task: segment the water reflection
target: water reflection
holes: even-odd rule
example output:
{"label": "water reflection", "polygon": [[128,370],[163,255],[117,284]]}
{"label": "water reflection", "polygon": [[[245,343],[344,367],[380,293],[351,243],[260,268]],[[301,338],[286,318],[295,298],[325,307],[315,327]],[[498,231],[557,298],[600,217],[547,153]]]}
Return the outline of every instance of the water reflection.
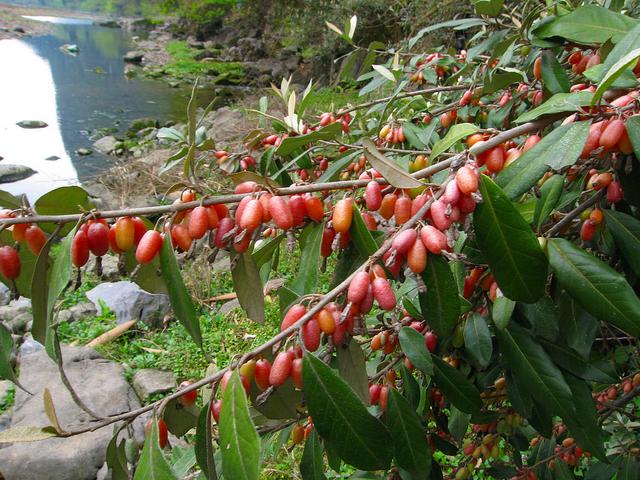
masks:
{"label": "water reflection", "polygon": [[[33,47],[19,40],[2,40],[0,44],[0,65],[7,66],[0,75],[0,156],[4,157],[2,163],[26,165],[39,172],[27,179],[9,184],[0,185],[1,188],[16,194],[24,192],[32,199],[57,186],[77,184],[78,175],[66,150],[57,113],[56,88],[49,62],[37,54]],[[15,124],[22,120],[43,120],[50,126],[40,129],[22,129]],[[53,161],[45,159],[55,155],[60,159]]]}
{"label": "water reflection", "polygon": [[[87,20],[69,19],[54,17],[39,18],[54,23],[51,34],[37,37],[0,41],[0,157],[4,157],[3,163],[25,164],[40,173],[36,176],[11,184],[0,184],[0,188],[17,193],[24,191],[32,199],[56,186],[85,181],[113,164],[113,158],[95,152],[89,156],[80,156],[75,153],[78,148],[91,148],[93,142],[89,137],[91,133],[101,129],[112,129],[116,136],[123,137],[132,119],[150,117],[162,120],[182,121],[190,89],[186,84],[184,88],[172,89],[163,81],[149,79],[140,76],[129,80],[124,74],[123,55],[132,47],[130,34],[125,30],[96,26]],[[43,120],[50,126],[39,130],[23,130],[14,123],[24,119]],[[60,47],[64,44],[76,44],[80,53],[76,56],[65,54]],[[209,100],[211,92],[206,92],[201,100],[201,104]],[[44,160],[54,155],[61,159],[51,162]]]}

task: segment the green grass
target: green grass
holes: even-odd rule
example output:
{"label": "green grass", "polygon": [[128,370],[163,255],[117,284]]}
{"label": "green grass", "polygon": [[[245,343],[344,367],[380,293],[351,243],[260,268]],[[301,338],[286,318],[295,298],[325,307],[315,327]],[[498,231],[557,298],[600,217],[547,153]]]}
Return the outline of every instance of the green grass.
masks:
{"label": "green grass", "polygon": [[0,398],[0,415],[4,413],[14,405],[15,399],[16,387],[12,384],[7,391],[4,397]]}
{"label": "green grass", "polygon": [[178,77],[205,75],[212,75],[232,77],[241,77],[244,72],[241,64],[236,62],[199,61],[194,58],[198,50],[189,47],[185,41],[173,40],[166,45],[166,50],[172,57],[172,61],[165,66],[164,70],[167,74]]}
{"label": "green grass", "polygon": [[358,96],[358,89],[343,89],[339,87],[321,87],[312,93],[313,97],[310,103],[313,107],[315,113],[320,113],[328,111],[335,111],[348,105],[352,105],[357,103],[362,102],[362,98]]}

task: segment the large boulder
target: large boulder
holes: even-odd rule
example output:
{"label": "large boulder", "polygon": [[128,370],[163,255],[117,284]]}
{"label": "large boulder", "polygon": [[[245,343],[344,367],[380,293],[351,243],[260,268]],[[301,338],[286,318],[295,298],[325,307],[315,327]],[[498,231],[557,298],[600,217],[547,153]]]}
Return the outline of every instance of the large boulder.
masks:
{"label": "large boulder", "polygon": [[113,136],[109,135],[99,139],[93,144],[93,148],[98,151],[104,154],[109,154],[115,151],[120,142]]}
{"label": "large boulder", "polygon": [[[0,471],[6,480],[28,480],[39,479],[60,480],[94,480],[105,459],[107,446],[113,434],[113,426],[108,426],[97,430],[66,438],[50,438],[39,442],[15,443],[0,450]],[[15,405],[10,428],[31,426],[42,427],[49,426],[50,422],[43,408],[43,392],[46,387],[50,392],[61,427],[67,430],[76,430],[92,424],[96,421],[74,403],[68,391],[61,382],[57,367],[42,349],[29,354],[22,354],[20,364],[20,381],[25,388],[35,395],[30,395],[21,390],[16,391]],[[133,390],[125,379],[122,366],[104,359],[91,348],[63,346],[62,351],[65,372],[84,403],[97,414],[107,416],[123,413],[139,407],[139,402]]]}
{"label": "large boulder", "polygon": [[140,320],[152,326],[159,326],[164,318],[170,312],[170,302],[168,296],[164,294],[152,294],[140,288],[137,284],[127,281],[121,281],[110,283],[102,283],[85,294],[99,310],[101,300],[115,313],[118,325],[134,319]]}
{"label": "large boulder", "polygon": [[133,387],[139,398],[143,401],[147,401],[151,395],[167,392],[174,389],[176,386],[176,381],[172,372],[165,371],[154,369],[140,369],[134,375],[132,381]]}
{"label": "large boulder", "polygon": [[246,118],[242,113],[231,109],[227,107],[223,107],[208,114],[204,119],[203,124],[207,129],[207,133],[208,137],[216,139],[216,142],[222,143],[240,139],[244,135]]}
{"label": "large boulder", "polygon": [[139,64],[143,62],[144,56],[144,52],[140,51],[128,51],[123,57],[123,61],[129,63]]}

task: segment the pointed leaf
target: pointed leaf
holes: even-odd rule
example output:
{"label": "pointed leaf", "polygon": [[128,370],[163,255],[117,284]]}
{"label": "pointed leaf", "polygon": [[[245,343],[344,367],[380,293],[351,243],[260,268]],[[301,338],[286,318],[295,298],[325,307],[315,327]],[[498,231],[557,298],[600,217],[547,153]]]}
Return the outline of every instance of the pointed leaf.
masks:
{"label": "pointed leaf", "polygon": [[429,476],[431,465],[431,456],[424,432],[419,417],[404,397],[394,389],[390,388],[385,418],[393,440],[394,457],[398,466],[418,477],[424,478]]}
{"label": "pointed leaf", "polygon": [[439,336],[446,338],[450,335],[457,323],[460,311],[460,303],[457,284],[448,263],[442,256],[429,253],[427,265],[422,277],[427,287],[426,293],[420,292],[419,297],[421,310],[424,318],[428,318],[430,324]]}
{"label": "pointed leaf", "polygon": [[367,137],[362,137],[361,142],[364,147],[364,153],[371,166],[379,172],[389,184],[397,188],[416,188],[421,186],[421,183],[399,167],[394,162],[378,151],[374,143]]}
{"label": "pointed leaf", "polygon": [[324,473],[323,452],[320,438],[314,429],[312,429],[306,440],[302,457],[300,461],[300,471],[303,480],[326,480],[326,477]]}
{"label": "pointed leaf", "polygon": [[541,196],[536,205],[533,222],[538,230],[548,219],[550,215],[556,207],[561,197],[565,178],[563,175],[554,175],[545,182],[540,190]]}
{"label": "pointed leaf", "polygon": [[175,257],[174,250],[171,239],[171,235],[165,235],[160,255],[160,265],[163,277],[167,288],[170,301],[174,312],[177,318],[187,331],[197,345],[202,349],[202,338],[197,314],[192,299],[185,286]]}
{"label": "pointed leaf", "polygon": [[250,417],[246,394],[237,371],[234,371],[227,385],[222,401],[222,409],[220,414],[219,433],[219,442],[222,455],[222,467],[225,478],[233,479],[238,478],[249,480],[258,480],[260,473],[260,438]]}
{"label": "pointed leaf", "polygon": [[0,379],[9,380],[15,383],[17,381],[17,377],[13,368],[11,365],[11,358],[13,350],[13,339],[9,330],[2,324],[0,324]]}
{"label": "pointed leaf", "polygon": [[365,224],[359,209],[354,202],[353,209],[353,219],[350,231],[350,237],[353,242],[361,254],[368,256],[372,255],[378,248],[377,244],[371,233]]}
{"label": "pointed leaf", "polygon": [[483,368],[489,364],[493,349],[490,331],[484,318],[480,315],[476,313],[472,313],[466,320],[463,333],[464,337],[465,348],[476,362]]}
{"label": "pointed leaf", "polygon": [[113,480],[129,480],[129,472],[125,449],[125,441],[123,438],[118,445],[117,442],[120,431],[119,429],[112,438],[107,447],[106,458],[107,465],[111,472],[111,476]]}
{"label": "pointed leaf", "polygon": [[513,206],[505,192],[486,176],[482,175],[480,190],[484,201],[478,205],[474,214],[474,225],[477,243],[485,257],[498,284],[504,295],[511,299],[526,302],[534,302],[544,294],[547,272],[547,262],[537,239],[527,224]]}
{"label": "pointed leaf", "polygon": [[479,127],[473,124],[467,123],[460,123],[452,126],[448,131],[445,137],[435,143],[432,149],[431,157],[430,158],[432,162],[439,155],[447,151],[460,140],[478,131]]}
{"label": "pointed leaf", "polygon": [[472,414],[477,413],[480,409],[482,404],[478,390],[469,379],[458,370],[452,367],[437,356],[432,355],[434,367],[434,381],[444,394],[447,399],[461,411]]}
{"label": "pointed leaf", "polygon": [[640,257],[638,253],[640,250],[640,221],[632,216],[622,212],[607,209],[604,210],[606,225],[608,229],[613,235],[616,245],[619,249],[623,257],[631,269],[636,275],[640,276]]}
{"label": "pointed leaf", "polygon": [[536,145],[522,155],[512,164],[501,172],[496,178],[496,182],[512,200],[529,191],[542,177],[550,168],[558,170],[574,163],[580,155],[588,136],[589,122],[584,121],[561,126],[542,138]]}
{"label": "pointed leaf", "polygon": [[502,329],[506,328],[510,320],[516,304],[513,300],[508,299],[508,297],[500,296],[496,298],[493,304],[492,315],[493,322],[497,329]]}
{"label": "pointed leaf", "polygon": [[[54,189],[48,192],[37,199],[34,205],[36,212],[41,215],[50,215],[79,214],[89,211],[95,207],[89,198],[89,194],[83,189],[77,186],[65,186]],[[57,224],[53,223],[42,223],[38,225],[49,234],[57,228]],[[60,231],[61,235],[67,234],[74,225],[70,223]]]}
{"label": "pointed leaf", "polygon": [[564,239],[556,238],[548,240],[547,245],[550,264],[561,286],[574,298],[580,303],[583,308],[596,317],[612,324],[634,336],[640,335],[640,301],[633,290],[622,275],[614,270],[610,266]]}
{"label": "pointed leaf", "polygon": [[173,399],[167,403],[162,414],[162,417],[166,424],[169,431],[177,437],[181,437],[195,427],[196,425],[199,413],[198,409],[195,405],[187,406],[183,405],[178,399]]}
{"label": "pointed leaf", "polygon": [[402,351],[411,362],[412,364],[426,375],[432,376],[434,373],[433,362],[425,344],[425,337],[411,327],[405,326],[407,327],[402,327],[398,335]]}
{"label": "pointed leaf", "polygon": [[578,8],[569,14],[558,17],[554,20],[545,24],[534,30],[534,35],[540,38],[547,38],[558,36],[579,43],[592,44],[596,43],[601,44],[610,39],[615,43],[625,36],[627,32],[636,26],[636,20],[628,16],[620,14],[596,5],[586,5]]}
{"label": "pointed leaf", "polygon": [[[320,253],[324,224],[320,224],[312,223],[303,230],[300,243],[302,251],[299,267],[298,274],[291,284],[292,289],[302,295],[316,292],[318,284],[320,271],[320,261],[321,257]],[[255,289],[251,295],[255,296]]]}
{"label": "pointed leaf", "polygon": [[332,23],[327,21],[325,21],[326,26],[330,29],[336,33],[341,36],[343,35],[343,32],[336,26]]}
{"label": "pointed leaf", "polygon": [[198,417],[195,439],[195,453],[198,464],[204,476],[208,480],[216,479],[215,470],[213,446],[211,436],[211,419],[209,402],[207,402],[202,408]]}
{"label": "pointed leaf", "polygon": [[392,82],[396,82],[396,79],[392,72],[389,69],[382,65],[377,65],[375,64],[371,67],[376,71],[383,77]]}
{"label": "pointed leaf", "polygon": [[342,127],[340,122],[334,122],[313,132],[303,135],[290,136],[283,140],[274,153],[284,157],[288,157],[299,149],[309,144],[322,140],[333,140],[342,133]]}
{"label": "pointed leaf", "polygon": [[566,73],[560,64],[553,52],[549,50],[545,50],[542,54],[542,77],[544,88],[553,94],[565,92],[569,92],[570,83]]}
{"label": "pointed leaf", "polygon": [[305,396],[310,414],[314,421],[314,427],[320,435],[336,452],[343,460],[357,468],[365,470],[378,470],[388,468],[391,458],[390,444],[391,440],[389,433],[383,424],[370,414],[352,389],[329,367],[313,355],[308,354],[303,356],[303,383],[305,387]]}
{"label": "pointed leaf", "polygon": [[370,400],[369,389],[369,384],[364,353],[357,342],[352,341],[347,345],[337,346],[337,360],[338,370],[341,376],[351,387],[363,403],[367,404]]}
{"label": "pointed leaf", "polygon": [[177,480],[169,465],[165,459],[159,445],[158,429],[157,422],[154,417],[151,422],[152,426],[146,437],[143,449],[134,475],[133,480]]}
{"label": "pointed leaf", "polygon": [[594,93],[587,91],[580,91],[572,93],[557,93],[539,106],[527,111],[519,116],[514,122],[518,124],[532,121],[544,115],[548,115],[556,113],[567,112],[576,112],[590,105]]}
{"label": "pointed leaf", "polygon": [[598,417],[594,400],[592,396],[592,387],[585,382],[567,373],[565,378],[571,390],[573,398],[573,402],[577,415],[576,422],[568,422],[569,429],[575,436],[578,443],[582,448],[591,452],[594,456],[603,461],[607,461],[604,446],[603,432],[599,424]]}
{"label": "pointed leaf", "polygon": [[557,366],[553,363],[548,355],[525,329],[512,324],[509,328],[496,332],[501,353],[504,357],[506,364],[516,377],[527,380],[521,383],[522,388],[531,396],[547,415],[559,415],[567,422],[575,417],[571,391]]}
{"label": "pointed leaf", "polygon": [[588,361],[583,358],[577,353],[570,349],[543,339],[539,342],[558,366],[580,378],[587,380],[604,384],[610,384],[617,383],[617,377],[614,366],[605,360],[599,361]]}
{"label": "pointed leaf", "polygon": [[59,433],[63,433],[64,431],[61,427],[58,420],[54,404],[49,389],[45,388],[43,391],[43,397],[44,409],[47,416],[50,422],[52,427]]}
{"label": "pointed leaf", "polygon": [[633,66],[637,63],[637,60],[640,56],[640,48],[636,48],[622,57],[610,67],[599,84],[593,96],[591,103],[593,105],[597,103],[605,92],[614,82],[620,76],[629,68]]}
{"label": "pointed leaf", "polygon": [[600,323],[597,319],[588,313],[569,295],[564,291],[562,291],[557,301],[557,315],[561,336],[569,347],[581,355],[583,359],[588,359],[590,355],[593,342],[596,336],[599,331]]}

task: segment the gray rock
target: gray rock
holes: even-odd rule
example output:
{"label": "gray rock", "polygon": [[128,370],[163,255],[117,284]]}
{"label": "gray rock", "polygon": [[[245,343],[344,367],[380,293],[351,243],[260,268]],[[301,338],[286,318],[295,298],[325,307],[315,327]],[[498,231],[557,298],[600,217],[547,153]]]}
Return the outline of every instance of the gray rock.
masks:
{"label": "gray rock", "polygon": [[24,120],[16,123],[19,127],[27,129],[35,129],[44,128],[48,126],[49,125],[45,122],[40,120]]}
{"label": "gray rock", "polygon": [[242,114],[227,107],[223,107],[208,114],[205,118],[203,122],[208,131],[207,133],[208,137],[213,138],[229,140],[242,136],[242,128],[240,128],[246,120]]}
{"label": "gray rock", "polygon": [[20,354],[20,358],[43,350],[44,350],[44,346],[35,340],[31,336],[27,336],[24,340],[20,346],[19,350]]}
{"label": "gray rock", "polygon": [[0,380],[0,400],[4,399],[7,394],[12,387],[13,387],[13,383],[7,380]]}
{"label": "gray rock", "polygon": [[84,302],[73,306],[68,309],[60,311],[57,317],[58,321],[71,322],[96,316],[98,312],[96,308],[93,303],[88,302]]}
{"label": "gray rock", "polygon": [[140,51],[128,51],[123,57],[124,62],[138,64],[142,62],[144,57],[144,53]]}
{"label": "gray rock", "polygon": [[[107,427],[98,430],[67,438],[54,438],[32,443],[17,443],[0,450],[0,467],[5,478],[13,480],[33,479],[94,480],[105,460],[106,448],[112,436],[112,427]],[[20,381],[34,396],[17,389],[14,410],[10,427],[31,426],[46,426],[50,424],[43,407],[42,393],[45,387],[50,391],[58,418],[63,428],[74,429],[86,426],[94,420],[77,406],[60,380],[58,369],[44,351],[21,356]],[[78,386],[78,392],[83,401],[99,415],[113,415],[134,409],[140,405],[132,389],[125,380],[122,367],[99,356],[94,350],[84,347],[62,346],[62,353],[65,371],[72,385]]]}
{"label": "gray rock", "polygon": [[120,142],[113,136],[109,135],[99,139],[93,144],[93,148],[98,151],[104,154],[109,154],[113,152],[117,147]]}
{"label": "gray rock", "polygon": [[61,158],[55,155],[53,155],[46,158],[44,159],[47,161],[55,161],[60,159]]}
{"label": "gray rock", "polygon": [[32,314],[28,312],[24,312],[16,315],[11,318],[4,321],[7,327],[15,334],[21,335],[25,333],[33,320]]}
{"label": "gray rock", "polygon": [[4,306],[9,304],[12,298],[12,293],[11,291],[4,283],[0,282],[0,306]]}
{"label": "gray rock", "polygon": [[133,319],[140,320],[152,326],[160,326],[164,316],[170,312],[170,304],[168,296],[163,294],[152,294],[141,289],[137,284],[127,281],[120,281],[112,283],[103,283],[97,286],[86,294],[96,307],[100,308],[99,301],[102,300],[116,315],[118,325]]}
{"label": "gray rock", "polygon": [[152,395],[169,391],[176,387],[176,381],[172,372],[153,369],[141,369],[136,372],[133,377],[132,382],[133,387],[139,398],[143,401],[145,401]]}
{"label": "gray rock", "polygon": [[97,473],[96,476],[96,480],[111,480],[112,476],[111,472],[108,467],[107,463],[105,462]]}
{"label": "gray rock", "polygon": [[93,153],[92,150],[91,150],[87,148],[80,148],[76,150],[75,153],[80,156],[87,156],[92,154]]}
{"label": "gray rock", "polygon": [[8,304],[0,307],[0,320],[7,322],[19,315],[31,312],[31,300],[24,297],[20,297],[15,300],[11,300]]}
{"label": "gray rock", "polygon": [[37,172],[31,168],[23,165],[7,164],[0,164],[0,183],[9,183],[25,179],[32,176]]}

